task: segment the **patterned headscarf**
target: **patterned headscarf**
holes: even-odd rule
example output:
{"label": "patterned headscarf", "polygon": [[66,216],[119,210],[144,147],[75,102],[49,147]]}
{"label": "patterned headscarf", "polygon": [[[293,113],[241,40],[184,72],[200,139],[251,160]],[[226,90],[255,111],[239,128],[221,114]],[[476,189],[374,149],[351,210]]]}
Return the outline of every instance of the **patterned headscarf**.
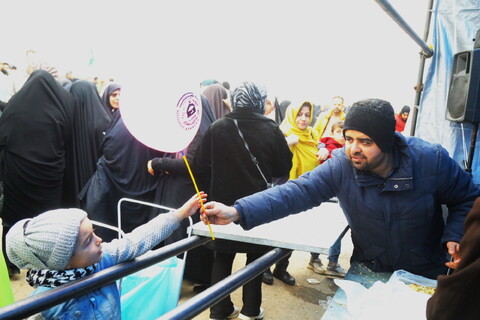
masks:
{"label": "patterned headscarf", "polygon": [[266,104],[267,93],[265,89],[257,87],[254,83],[250,82],[244,82],[232,92],[231,97],[231,103],[233,110],[245,107],[250,108],[254,111],[259,113],[263,115],[265,112],[265,102]]}

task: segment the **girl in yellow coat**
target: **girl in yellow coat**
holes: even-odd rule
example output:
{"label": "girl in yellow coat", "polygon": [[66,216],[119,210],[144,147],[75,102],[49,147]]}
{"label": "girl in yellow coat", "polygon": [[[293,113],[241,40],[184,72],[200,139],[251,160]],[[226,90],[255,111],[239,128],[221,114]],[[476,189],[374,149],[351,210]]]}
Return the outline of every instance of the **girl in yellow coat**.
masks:
{"label": "girl in yellow coat", "polygon": [[313,103],[305,101],[299,106],[290,105],[287,109],[285,114],[285,118],[281,123],[280,128],[286,136],[287,141],[293,154],[292,167],[290,172],[289,179],[296,179],[302,174],[313,169],[319,165],[318,152],[318,143],[319,141],[317,133],[309,126],[312,120],[313,110]]}

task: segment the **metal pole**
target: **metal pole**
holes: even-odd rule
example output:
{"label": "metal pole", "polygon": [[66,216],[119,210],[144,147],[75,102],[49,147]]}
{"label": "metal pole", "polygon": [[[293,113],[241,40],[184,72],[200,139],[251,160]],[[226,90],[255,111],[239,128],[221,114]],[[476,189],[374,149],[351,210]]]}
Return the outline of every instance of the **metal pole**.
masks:
{"label": "metal pole", "polygon": [[467,166],[466,171],[467,172],[471,174],[472,172],[472,167],[473,159],[475,148],[477,135],[479,124],[480,123],[474,123],[473,126],[471,135],[470,150],[468,158]]}
{"label": "metal pole", "polygon": [[176,320],[191,319],[202,312],[204,310],[213,305],[241,286],[250,281],[264,271],[274,263],[287,255],[292,250],[277,248],[275,248],[240,270],[198,294],[171,311],[165,314],[156,320]]}
{"label": "metal pole", "polygon": [[433,50],[429,48],[425,41],[420,38],[415,32],[398,13],[390,4],[387,0],[375,0],[392,19],[422,48],[426,57],[431,57],[433,54]]}
{"label": "metal pole", "polygon": [[[411,130],[410,135],[413,136],[415,135],[416,126],[418,111],[419,103],[420,105],[421,94],[423,90],[423,78],[425,63],[426,58],[429,58],[422,53],[424,52],[420,52],[420,60],[417,79],[417,82],[414,88],[416,92],[411,118],[412,116],[411,125]],[[433,0],[429,0],[427,11],[426,21],[424,31],[423,40],[426,42],[428,39],[429,32],[433,5]]]}
{"label": "metal pole", "polygon": [[28,298],[19,301],[15,303],[0,309],[0,319],[4,320],[11,319],[21,319],[26,318],[34,314],[50,308],[58,304],[82,295],[86,293],[104,286],[132,273],[174,256],[208,242],[212,240],[209,238],[193,236],[152,251],[149,255],[144,255],[133,260],[121,263],[81,279],[58,287]]}

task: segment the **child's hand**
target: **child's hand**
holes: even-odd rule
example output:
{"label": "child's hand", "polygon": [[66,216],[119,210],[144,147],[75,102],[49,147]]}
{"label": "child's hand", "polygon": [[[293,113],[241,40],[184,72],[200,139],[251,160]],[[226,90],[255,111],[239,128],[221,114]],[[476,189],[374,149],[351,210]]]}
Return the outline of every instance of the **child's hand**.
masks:
{"label": "child's hand", "polygon": [[320,148],[317,154],[317,158],[319,161],[323,161],[327,160],[327,159],[330,154],[330,152],[325,148]]}
{"label": "child's hand", "polygon": [[206,201],[208,199],[206,199],[208,195],[201,191],[200,193],[200,197],[196,194],[191,197],[183,206],[178,209],[175,213],[180,222],[183,219],[192,215],[197,211],[197,209],[201,207],[201,203]]}

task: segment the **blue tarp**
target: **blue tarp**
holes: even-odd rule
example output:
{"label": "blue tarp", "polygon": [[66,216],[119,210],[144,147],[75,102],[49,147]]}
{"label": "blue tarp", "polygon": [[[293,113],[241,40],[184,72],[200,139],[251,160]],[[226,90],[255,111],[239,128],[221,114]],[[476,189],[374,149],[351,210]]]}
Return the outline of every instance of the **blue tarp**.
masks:
{"label": "blue tarp", "polygon": [[[462,124],[446,120],[445,115],[454,54],[464,51],[473,50],[473,41],[480,26],[480,0],[436,0],[433,12],[433,23],[432,38],[434,54],[432,58],[427,72],[416,125],[416,131],[415,135],[429,142],[441,144],[462,167],[468,156],[473,125],[469,123],[463,123],[464,133],[462,133]],[[480,140],[478,135],[472,165],[474,182],[480,185]],[[462,134],[466,138],[463,144]],[[480,72],[479,69],[473,72]]]}

